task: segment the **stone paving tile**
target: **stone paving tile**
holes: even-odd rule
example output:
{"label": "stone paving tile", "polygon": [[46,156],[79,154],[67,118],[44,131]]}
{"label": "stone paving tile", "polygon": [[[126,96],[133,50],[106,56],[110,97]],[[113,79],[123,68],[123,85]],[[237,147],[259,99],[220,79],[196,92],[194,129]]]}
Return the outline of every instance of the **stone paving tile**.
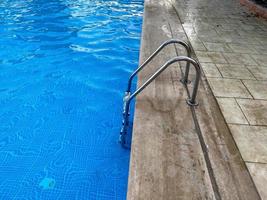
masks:
{"label": "stone paving tile", "polygon": [[227,123],[242,124],[248,124],[248,122],[245,117],[239,106],[234,98],[217,98],[218,103],[224,116]]}
{"label": "stone paving tile", "polygon": [[257,30],[259,31],[248,31],[247,37],[250,37],[248,36],[255,38],[259,37],[264,36],[266,35],[266,31],[262,30]]}
{"label": "stone paving tile", "polygon": [[196,41],[191,41],[191,45],[194,46],[194,50],[197,51],[206,51],[207,50],[205,46],[204,46],[202,42]]}
{"label": "stone paving tile", "polygon": [[[264,31],[260,30],[255,31],[247,30],[237,30],[240,36],[244,38],[245,37],[250,37],[248,36],[255,38],[261,36],[265,34]],[[254,40],[255,42],[257,41],[255,40]]]}
{"label": "stone paving tile", "polygon": [[249,45],[247,44],[241,44],[231,43],[229,44],[228,44],[232,50],[233,52],[238,53],[256,53],[258,52]]}
{"label": "stone paving tile", "polygon": [[215,30],[216,30],[218,34],[223,36],[227,35],[231,37],[233,37],[240,36],[236,30],[224,30],[219,26],[220,27],[216,27]]}
{"label": "stone paving tile", "polygon": [[234,36],[228,35],[224,35],[222,36],[225,42],[230,43],[248,44],[253,45],[258,45],[260,44],[261,46],[261,42],[250,37],[247,37],[245,38],[238,35]]}
{"label": "stone paving tile", "polygon": [[246,86],[252,96],[256,99],[263,99],[267,100],[267,81],[259,81],[247,80],[243,80],[244,85]]}
{"label": "stone paving tile", "polygon": [[257,163],[246,163],[246,164],[254,182],[260,195],[262,200],[266,200],[267,198],[267,192],[266,188],[267,184],[267,164]]}
{"label": "stone paving tile", "polygon": [[200,35],[197,35],[199,39],[203,42],[207,42],[220,43],[226,42],[224,37],[223,36],[219,36],[219,35],[216,37],[209,36],[208,34],[204,34]]}
{"label": "stone paving tile", "polygon": [[257,40],[258,40],[260,44],[265,45],[267,45],[267,38],[266,37],[262,38],[264,37],[258,37]]}
{"label": "stone paving tile", "polygon": [[198,25],[194,27],[194,28],[196,32],[200,38],[208,38],[206,37],[213,38],[217,38],[218,36],[218,34],[216,30],[212,27],[208,28],[202,27],[202,25]]}
{"label": "stone paving tile", "polygon": [[258,80],[267,80],[267,67],[259,66],[246,66],[250,71],[256,78]]}
{"label": "stone paving tile", "polygon": [[228,45],[227,47],[227,44],[222,43],[218,43],[204,42],[204,44],[208,51],[213,51],[217,52],[215,51],[222,52],[232,52],[231,47],[230,49]]}
{"label": "stone paving tile", "polygon": [[267,125],[267,101],[263,100],[244,99],[237,99],[237,101],[245,115],[251,125]]}
{"label": "stone paving tile", "polygon": [[[240,149],[242,156],[247,160],[266,162],[267,144],[266,138],[267,121],[267,100],[261,100],[266,99],[267,87],[265,81],[267,81],[267,21],[251,16],[246,11],[246,9],[240,6],[239,1],[225,0],[174,0],[180,3],[181,7],[178,14],[182,14],[182,20],[189,26],[194,26],[194,33],[190,33],[188,36],[193,48],[198,45],[196,54],[201,64],[210,86],[215,96],[222,111],[226,121],[231,127],[236,142]],[[263,165],[251,163],[247,163],[250,172],[257,188],[262,198],[267,200],[267,164]],[[266,125],[266,126],[249,126],[251,125]],[[220,98],[222,97],[233,97],[231,98]],[[218,54],[211,55],[215,52]],[[198,42],[198,44],[191,43]]]}
{"label": "stone paving tile", "polygon": [[195,51],[196,54],[200,62],[211,62],[216,64],[217,63],[223,63],[221,64],[227,63],[227,62],[223,56],[221,52],[207,52],[199,51]]}
{"label": "stone paving tile", "polygon": [[217,52],[207,52],[207,53],[210,57],[213,62],[213,63],[217,64],[217,63],[221,64],[219,63],[227,63],[227,62],[222,54],[223,53]]}
{"label": "stone paving tile", "polygon": [[209,62],[207,63],[212,63],[212,61],[208,54],[206,53],[208,52],[200,51],[195,51],[196,54],[198,59],[201,63],[203,62],[204,63]]}
{"label": "stone paving tile", "polygon": [[216,35],[217,37],[217,33],[214,28],[215,26],[205,21],[201,20],[199,20],[198,23],[194,23],[194,27],[196,31],[196,32],[200,33],[204,31],[209,31],[209,34]]}
{"label": "stone paving tile", "polygon": [[205,75],[207,76],[205,77],[212,77],[216,78],[219,77],[221,78],[222,76],[215,64],[211,63],[203,63],[201,66],[203,70]]}
{"label": "stone paving tile", "polygon": [[245,161],[254,162],[267,163],[267,127],[258,126],[238,125],[229,125],[229,127],[241,154],[244,160]]}
{"label": "stone paving tile", "polygon": [[226,24],[222,24],[222,29],[225,30],[229,30],[238,29],[239,28],[239,24],[233,23],[224,23]]}
{"label": "stone paving tile", "polygon": [[252,74],[246,67],[242,65],[224,64],[217,64],[217,66],[223,77],[228,78],[248,79],[255,79],[255,78]]}
{"label": "stone paving tile", "polygon": [[215,96],[218,97],[228,97],[247,98],[252,98],[251,96],[243,84],[240,80],[231,79],[219,78],[209,78],[208,81]]}
{"label": "stone paving tile", "polygon": [[258,54],[267,54],[267,46],[263,45],[252,45],[252,46],[256,51]]}
{"label": "stone paving tile", "polygon": [[245,24],[240,23],[241,29],[248,31],[262,31],[261,27],[257,25],[253,25]]}
{"label": "stone paving tile", "polygon": [[256,55],[251,54],[251,55],[254,59],[259,65],[266,64],[267,64],[267,56],[263,55],[255,54]]}
{"label": "stone paving tile", "polygon": [[235,64],[252,65],[257,65],[257,64],[252,57],[248,54],[232,53],[223,53],[223,54],[227,61],[231,64]]}

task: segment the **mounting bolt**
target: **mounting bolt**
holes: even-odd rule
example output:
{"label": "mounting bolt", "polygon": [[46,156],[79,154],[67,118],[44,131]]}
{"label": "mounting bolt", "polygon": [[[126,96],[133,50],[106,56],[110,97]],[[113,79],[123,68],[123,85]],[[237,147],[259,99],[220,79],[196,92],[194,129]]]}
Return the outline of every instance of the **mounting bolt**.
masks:
{"label": "mounting bolt", "polygon": [[187,99],[186,101],[189,106],[198,106],[198,102],[194,101],[193,103],[191,100],[192,99]]}
{"label": "mounting bolt", "polygon": [[183,78],[179,80],[181,81],[180,82],[184,84],[184,85],[192,83],[191,82],[191,81],[187,79]]}

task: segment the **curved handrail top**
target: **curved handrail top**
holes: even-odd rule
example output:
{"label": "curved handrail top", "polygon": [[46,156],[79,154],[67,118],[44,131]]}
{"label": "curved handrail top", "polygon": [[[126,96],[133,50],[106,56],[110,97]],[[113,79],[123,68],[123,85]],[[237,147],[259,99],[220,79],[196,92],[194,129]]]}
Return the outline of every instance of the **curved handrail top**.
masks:
{"label": "curved handrail top", "polygon": [[191,55],[191,48],[187,42],[177,39],[171,39],[166,41],[157,48],[142,64],[130,75],[128,82],[127,92],[130,92],[131,84],[132,80],[135,76],[136,75],[158,54],[163,48],[170,44],[176,44],[174,43],[180,44],[185,47],[185,48],[187,51],[187,56],[190,57]]}
{"label": "curved handrail top", "polygon": [[145,83],[141,86],[132,94],[126,99],[126,103],[132,100],[140,91],[138,92],[143,86],[145,86],[155,79],[156,77],[170,65],[176,62],[185,61],[190,62],[194,67],[196,71],[196,76],[197,82],[198,82],[200,75],[201,70],[200,69],[199,63],[194,60],[194,59],[184,56],[178,56],[169,60],[153,74]]}

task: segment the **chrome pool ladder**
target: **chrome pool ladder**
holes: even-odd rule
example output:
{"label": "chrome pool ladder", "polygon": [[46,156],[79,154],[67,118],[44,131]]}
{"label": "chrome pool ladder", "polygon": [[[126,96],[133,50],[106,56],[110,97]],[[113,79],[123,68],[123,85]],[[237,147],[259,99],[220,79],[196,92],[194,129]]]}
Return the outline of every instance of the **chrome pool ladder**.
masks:
{"label": "chrome pool ladder", "polygon": [[[200,78],[201,72],[200,67],[198,62],[191,58],[192,51],[189,45],[185,41],[173,39],[166,41],[160,45],[156,51],[151,54],[152,55],[132,73],[128,81],[127,89],[123,99],[124,103],[123,108],[123,114],[122,127],[120,133],[120,138],[119,140],[122,146],[126,148],[129,148],[126,143],[126,138],[129,127],[130,105],[131,101],[141,92],[157,77],[167,68],[172,64],[178,62],[183,61],[187,62],[185,71],[184,75],[181,80],[182,83],[185,84],[189,83],[188,78],[191,63],[195,67],[196,76],[192,93],[186,101],[188,105],[193,106],[199,105],[196,101],[196,97]],[[158,54],[162,49],[171,44],[179,44],[186,48],[187,56],[177,56],[169,60],[163,65],[144,83],[132,93],[131,92],[132,81],[135,76]]]}

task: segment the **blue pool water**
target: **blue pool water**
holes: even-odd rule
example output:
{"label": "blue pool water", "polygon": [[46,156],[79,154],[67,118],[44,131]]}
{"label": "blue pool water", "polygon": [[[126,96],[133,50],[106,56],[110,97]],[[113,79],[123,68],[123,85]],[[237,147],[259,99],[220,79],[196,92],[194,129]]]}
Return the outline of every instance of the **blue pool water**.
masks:
{"label": "blue pool water", "polygon": [[1,0],[0,5],[0,175],[0,198],[5,200],[14,199],[76,199],[80,200],[107,199],[126,199],[128,171],[130,152],[124,149],[118,144],[118,140],[121,123],[122,101],[123,94],[130,72],[137,66],[138,60],[143,4],[143,0]]}

